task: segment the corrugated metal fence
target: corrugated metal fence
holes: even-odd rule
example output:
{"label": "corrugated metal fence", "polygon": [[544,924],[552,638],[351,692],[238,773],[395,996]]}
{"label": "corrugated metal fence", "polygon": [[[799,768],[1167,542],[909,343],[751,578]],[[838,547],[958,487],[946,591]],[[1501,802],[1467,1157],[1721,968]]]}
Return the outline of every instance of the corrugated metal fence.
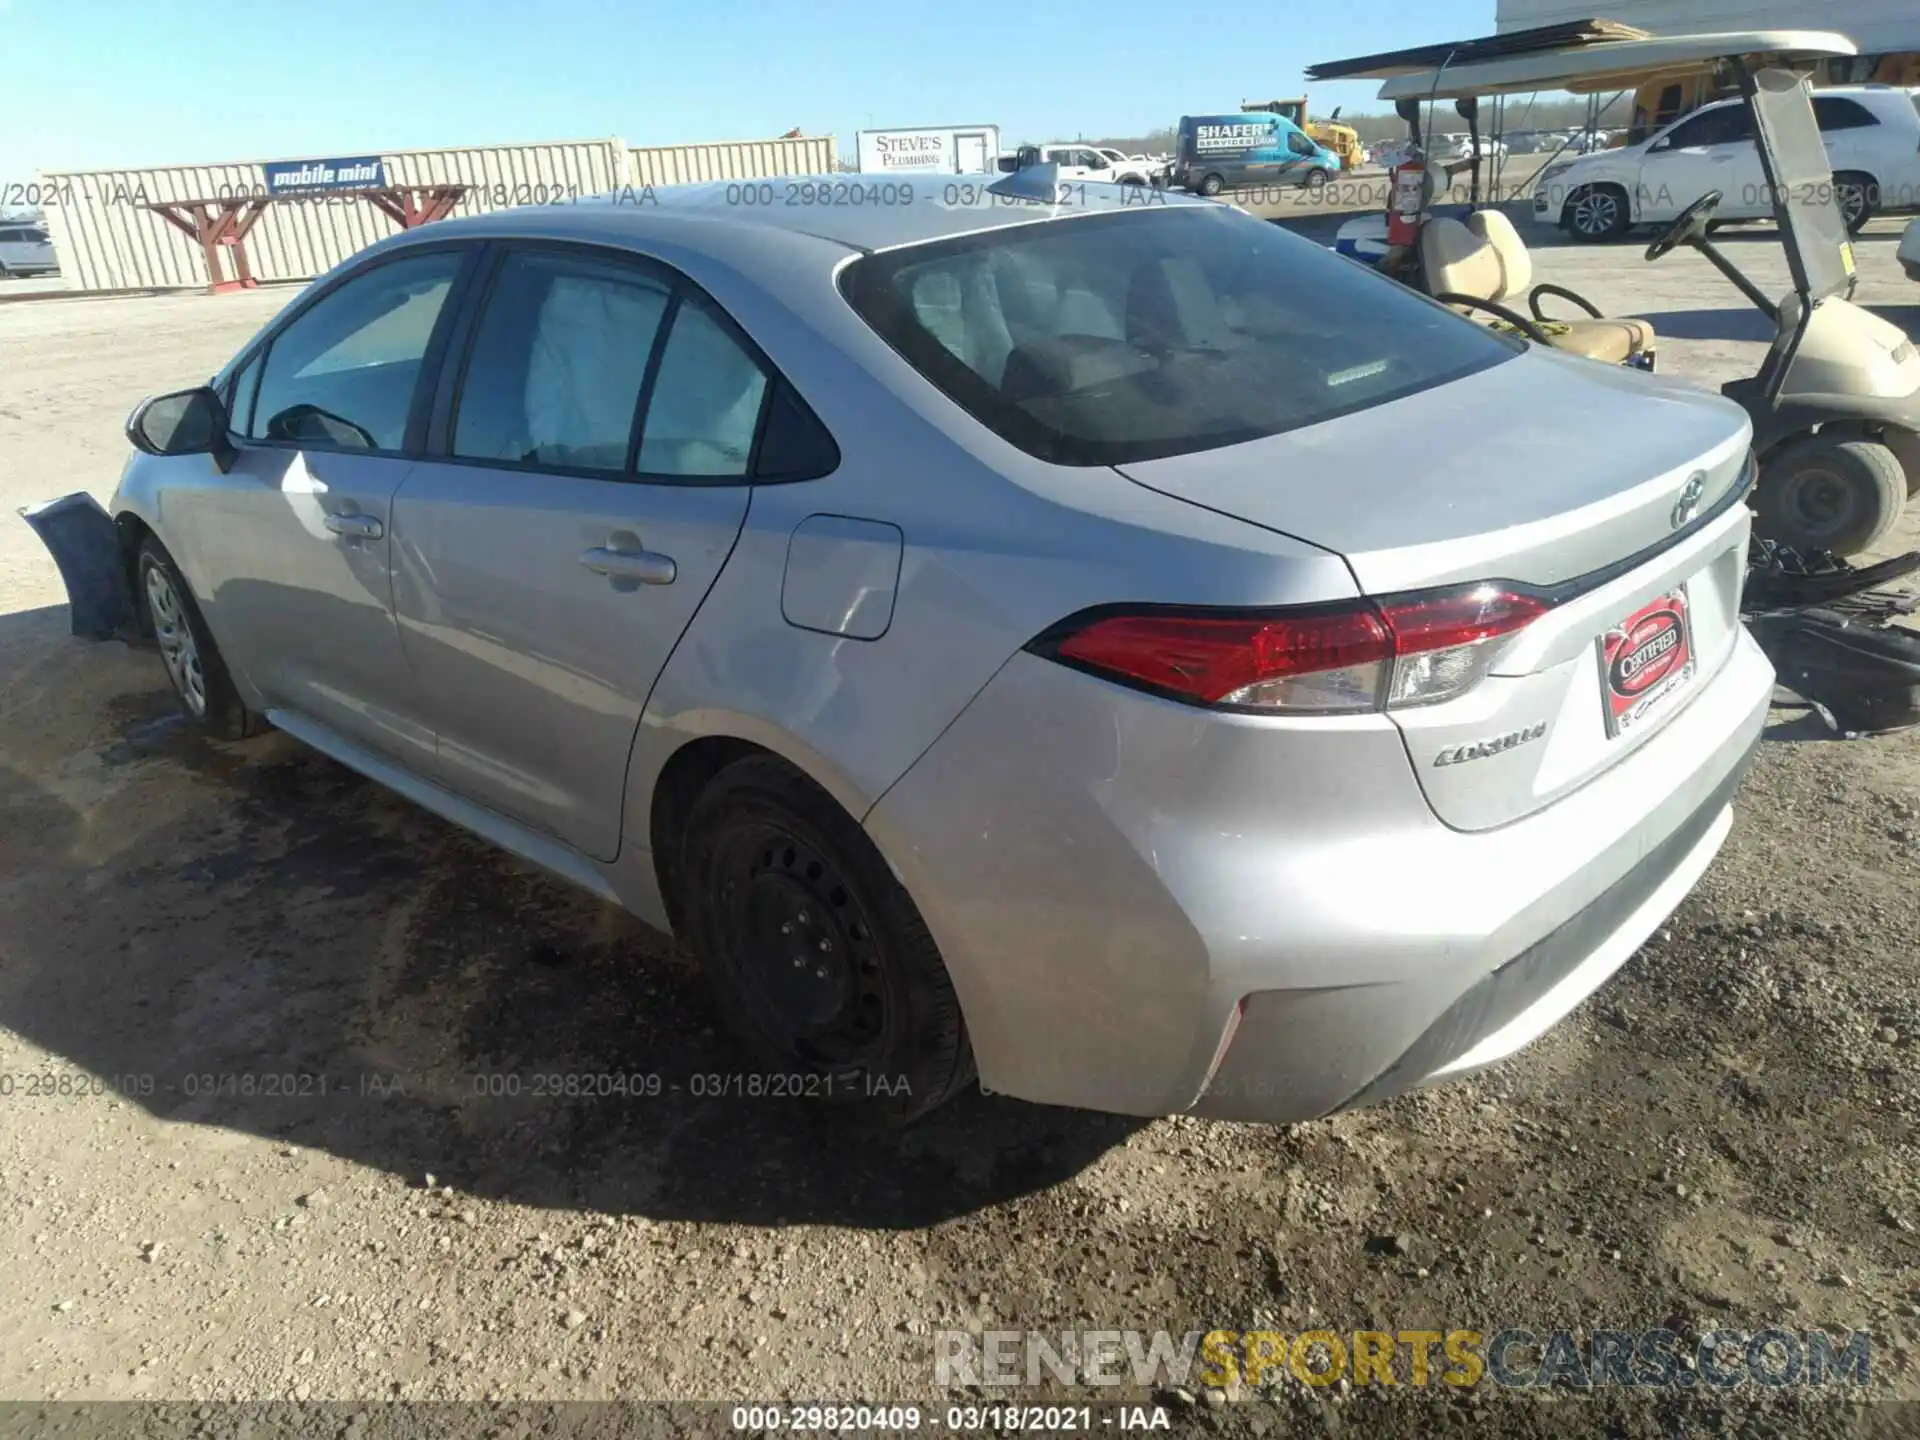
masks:
{"label": "corrugated metal fence", "polygon": [[834,173],[838,151],[833,136],[726,143],[636,148],[632,152],[631,183],[637,186],[740,180],[777,176]]}
{"label": "corrugated metal fence", "polygon": [[[619,138],[384,153],[388,184],[462,183],[471,187],[456,214],[580,198],[625,186],[822,172],[834,169],[835,143],[832,136],[629,150]],[[43,174],[43,209],[67,285],[80,291],[203,286],[208,281],[199,244],[146,207],[144,202],[202,200],[265,194],[264,162]],[[361,199],[280,200],[269,206],[245,242],[253,274],[262,281],[313,278],[395,229],[393,222]]]}

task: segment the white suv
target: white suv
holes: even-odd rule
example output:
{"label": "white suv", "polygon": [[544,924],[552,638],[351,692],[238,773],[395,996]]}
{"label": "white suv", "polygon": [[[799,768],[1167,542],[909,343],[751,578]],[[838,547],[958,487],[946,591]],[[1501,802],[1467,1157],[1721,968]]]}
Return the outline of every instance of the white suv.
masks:
{"label": "white suv", "polygon": [[54,250],[46,231],[37,223],[0,221],[0,277],[57,271],[58,265]]}
{"label": "white suv", "polygon": [[[1534,221],[1564,228],[1578,239],[1596,241],[1621,237],[1636,225],[1664,225],[1708,191],[1721,191],[1720,220],[1767,219],[1774,213],[1753,137],[1751,115],[1743,99],[1712,103],[1678,119],[1641,144],[1599,151],[1545,171],[1534,195]],[[1920,208],[1920,93],[1896,87],[1854,86],[1815,91],[1812,104],[1827,146],[1838,196],[1850,229],[1857,231],[1876,211]]]}

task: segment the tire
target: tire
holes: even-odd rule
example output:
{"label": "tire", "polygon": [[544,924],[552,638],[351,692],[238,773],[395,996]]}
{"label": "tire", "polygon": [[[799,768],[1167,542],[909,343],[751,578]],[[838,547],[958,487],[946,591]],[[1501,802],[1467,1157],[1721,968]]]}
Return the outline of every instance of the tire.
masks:
{"label": "tire", "polygon": [[1872,176],[1857,172],[1843,172],[1834,177],[1835,192],[1848,233],[1857,235],[1878,211],[1881,196],[1879,184]]}
{"label": "tire", "polygon": [[1210,173],[1202,177],[1197,188],[1201,195],[1209,197],[1217,196],[1225,187],[1223,177],[1217,173]]}
{"label": "tire", "polygon": [[1577,187],[1568,197],[1563,212],[1563,226],[1577,239],[1590,244],[1611,241],[1623,238],[1631,227],[1631,216],[1628,196],[1617,185],[1602,184]]}
{"label": "tire", "polygon": [[681,901],[689,932],[728,1030],[766,1072],[805,1079],[801,1093],[848,1103],[868,1118],[902,1124],[937,1108],[973,1080],[974,1066],[959,1004],[939,951],[911,899],[857,823],[818,786],[775,756],[753,756],[726,767],[710,781],[694,804],[684,837]]}
{"label": "tire", "polygon": [[144,609],[144,622],[151,630],[176,697],[189,719],[212,738],[233,741],[249,738],[268,729],[266,720],[243,703],[198,610],[190,590],[169,554],[151,535],[141,542],[136,563],[137,596]]}
{"label": "tire", "polygon": [[1763,459],[1754,500],[1756,534],[1802,550],[1826,549],[1844,558],[1867,550],[1890,530],[1903,513],[1908,489],[1905,474],[1893,452],[1879,442],[1857,438],[1829,439],[1817,434],[1791,441]]}
{"label": "tire", "polygon": [[1318,195],[1324,191],[1330,179],[1328,172],[1323,169],[1316,169],[1308,171],[1303,183],[1305,189],[1309,194]]}
{"label": "tire", "polygon": [[1920,494],[1920,433],[1889,426],[1881,432],[1880,440],[1894,456],[1906,476],[1906,492],[1909,500]]}

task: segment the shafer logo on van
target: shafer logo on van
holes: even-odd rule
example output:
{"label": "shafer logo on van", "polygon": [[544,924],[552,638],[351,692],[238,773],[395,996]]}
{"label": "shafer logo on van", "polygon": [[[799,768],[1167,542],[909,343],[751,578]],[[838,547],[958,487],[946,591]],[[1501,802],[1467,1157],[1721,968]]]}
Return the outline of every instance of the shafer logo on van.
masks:
{"label": "shafer logo on van", "polygon": [[1236,151],[1254,147],[1268,140],[1275,128],[1270,124],[1223,124],[1219,125],[1202,125],[1195,127],[1195,147],[1198,152]]}

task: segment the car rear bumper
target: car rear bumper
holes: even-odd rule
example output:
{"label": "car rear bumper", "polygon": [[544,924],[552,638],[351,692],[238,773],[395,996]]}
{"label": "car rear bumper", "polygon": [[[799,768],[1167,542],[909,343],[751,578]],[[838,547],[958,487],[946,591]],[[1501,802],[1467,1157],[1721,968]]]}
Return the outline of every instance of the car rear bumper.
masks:
{"label": "car rear bumper", "polygon": [[1393,724],[1381,715],[1301,722],[1213,714],[1139,695],[1027,654],[1017,656],[867,817],[868,828],[920,907],[954,978],[985,1087],[1033,1100],[1151,1116],[1178,1112],[1277,1123],[1313,1118],[1489,1063],[1541,1034],[1623,964],[1696,883],[1728,831],[1728,798],[1748,763],[1772,694],[1773,670],[1743,631],[1723,664],[1653,740],[1571,795],[1502,828],[1468,833],[1442,825],[1426,802]]}
{"label": "car rear bumper", "polygon": [[[1429,1022],[1412,1044],[1352,1094],[1327,1107],[1327,1098],[1384,1057],[1371,1013],[1378,996],[1364,996],[1344,1021],[1338,1018],[1339,992],[1264,992],[1248,997],[1227,1053],[1193,1110],[1216,1119],[1278,1120],[1362,1107],[1422,1086],[1483,1070],[1542,1036],[1606,981],[1681,902],[1710,864],[1731,826],[1731,800],[1751,761],[1752,745],[1704,803],[1621,878],[1574,916],[1475,983]],[[1297,1057],[1324,1047],[1327,1063],[1302,1076]]]}

